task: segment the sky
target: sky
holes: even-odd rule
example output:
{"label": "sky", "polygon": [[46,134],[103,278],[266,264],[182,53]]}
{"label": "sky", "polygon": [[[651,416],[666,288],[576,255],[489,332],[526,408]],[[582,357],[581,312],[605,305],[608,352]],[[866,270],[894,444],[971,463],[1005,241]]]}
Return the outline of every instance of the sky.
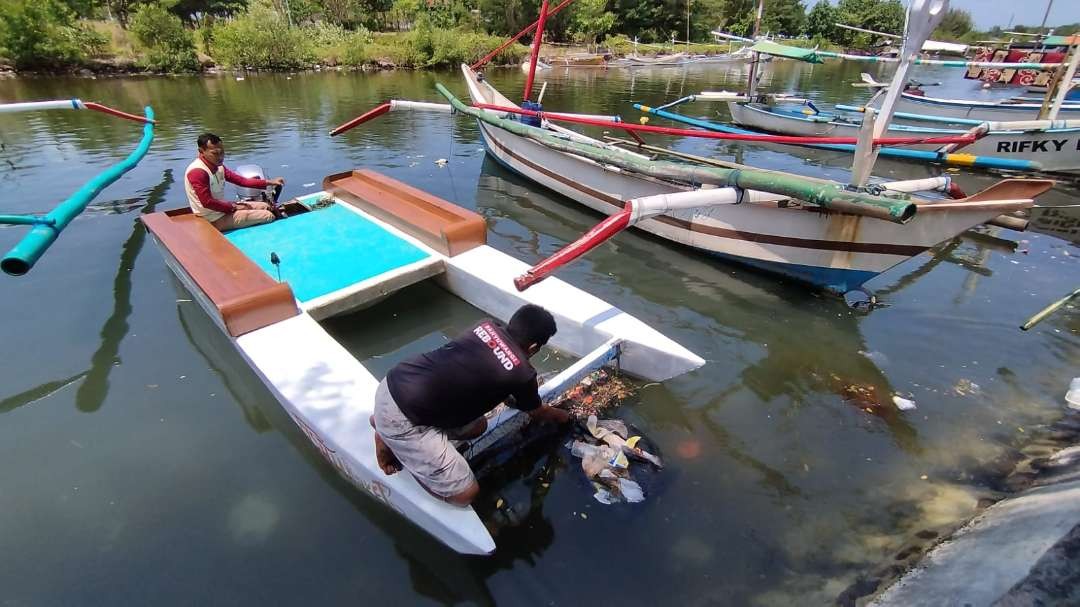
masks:
{"label": "sky", "polygon": [[[970,13],[977,29],[985,31],[996,25],[1006,27],[1012,18],[1013,25],[1025,25],[1038,26],[1041,22],[1047,6],[1047,0],[950,0],[949,7],[963,9]],[[1053,0],[1053,4],[1046,25],[1051,26],[1080,22],[1080,0]],[[809,1],[805,5],[812,6],[815,2]],[[903,4],[907,5],[909,1],[905,0]]]}

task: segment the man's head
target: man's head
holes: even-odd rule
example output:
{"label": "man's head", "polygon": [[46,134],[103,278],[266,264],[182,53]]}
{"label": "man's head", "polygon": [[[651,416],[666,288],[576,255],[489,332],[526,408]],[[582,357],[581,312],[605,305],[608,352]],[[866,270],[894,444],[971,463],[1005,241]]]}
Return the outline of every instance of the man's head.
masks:
{"label": "man's head", "polygon": [[532,304],[527,304],[518,309],[511,318],[507,329],[512,338],[531,356],[540,350],[557,331],[555,320],[549,311],[540,306]]}
{"label": "man's head", "polygon": [[200,155],[214,164],[219,165],[223,163],[225,156],[225,150],[221,138],[215,134],[211,133],[204,133],[198,137],[197,142]]}

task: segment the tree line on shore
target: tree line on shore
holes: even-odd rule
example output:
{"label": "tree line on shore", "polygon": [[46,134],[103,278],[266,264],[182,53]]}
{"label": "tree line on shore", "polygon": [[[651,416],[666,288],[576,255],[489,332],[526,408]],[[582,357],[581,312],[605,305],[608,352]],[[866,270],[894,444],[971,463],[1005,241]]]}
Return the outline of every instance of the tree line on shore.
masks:
{"label": "tree line on shore", "polygon": [[[425,68],[475,61],[507,36],[529,25],[539,12],[540,0],[0,0],[0,64],[19,70],[61,71],[90,65],[167,72],[196,71],[213,64],[236,69],[299,69],[316,65],[332,65]],[[625,53],[634,38],[646,43],[699,43],[710,40],[714,28],[745,36],[752,30],[757,0],[576,0],[546,24],[545,42],[604,46]],[[905,18],[901,0],[821,0],[809,8],[803,0],[768,0],[760,31],[800,40],[800,44],[867,49],[874,43],[870,35],[836,27],[837,22],[884,32],[900,33]],[[946,40],[976,41],[1002,32],[977,32],[967,11],[951,9],[933,37]],[[527,47],[518,43],[500,55],[501,63],[518,63],[527,52]],[[1079,30],[1080,23],[1056,29],[1060,34]],[[714,52],[727,47],[700,47]]]}

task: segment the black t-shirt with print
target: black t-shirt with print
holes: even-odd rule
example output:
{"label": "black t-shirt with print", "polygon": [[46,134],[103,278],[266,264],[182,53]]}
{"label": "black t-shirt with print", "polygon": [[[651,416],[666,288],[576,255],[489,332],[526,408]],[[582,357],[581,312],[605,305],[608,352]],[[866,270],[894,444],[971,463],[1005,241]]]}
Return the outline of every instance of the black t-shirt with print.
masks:
{"label": "black t-shirt with print", "polygon": [[439,348],[400,363],[390,370],[386,378],[390,393],[404,415],[415,424],[447,429],[461,427],[478,418],[512,396],[508,404],[522,411],[531,411],[541,405],[538,394],[537,376],[525,353],[511,338],[502,323],[488,319],[480,322],[469,331]]}

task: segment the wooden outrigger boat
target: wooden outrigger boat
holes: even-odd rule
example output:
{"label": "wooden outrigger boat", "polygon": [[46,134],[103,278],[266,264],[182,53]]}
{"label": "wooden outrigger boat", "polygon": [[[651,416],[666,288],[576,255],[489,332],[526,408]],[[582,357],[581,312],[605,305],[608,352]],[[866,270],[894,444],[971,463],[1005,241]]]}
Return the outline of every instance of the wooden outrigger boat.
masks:
{"label": "wooden outrigger boat", "polygon": [[[898,112],[948,118],[994,122],[1037,120],[1043,107],[1042,100],[1032,101],[1021,98],[1009,98],[993,101],[984,101],[940,98],[904,91],[897,105]],[[1067,97],[1059,112],[1060,119],[1080,119],[1080,102],[1072,101]],[[954,122],[954,124],[965,124],[965,122]]]}
{"label": "wooden outrigger boat", "polygon": [[[1080,172],[1080,120],[1034,121],[996,122],[976,121],[972,128],[983,128],[985,132],[974,142],[960,147],[948,145],[948,153],[961,153],[981,158],[1021,161],[1035,170],[1047,172]],[[728,108],[735,123],[756,131],[807,137],[840,136],[856,136],[862,123],[838,113],[812,110],[804,104],[777,104],[731,101]],[[899,136],[904,135],[945,136],[966,134],[970,129],[941,128],[908,124],[890,124],[888,134]],[[944,147],[936,144],[913,144],[910,149],[936,151]]]}
{"label": "wooden outrigger boat", "polygon": [[[1030,207],[1034,197],[1050,188],[1053,183],[1043,180],[1008,180],[976,195],[959,200],[918,200],[916,216],[906,225],[838,212],[821,212],[816,206],[782,195],[752,199],[747,191],[743,203],[700,208],[675,209],[637,223],[636,227],[666,239],[712,254],[792,277],[840,294],[858,288],[871,278],[953,236],[997,216]],[[556,149],[492,124],[490,119],[478,121],[487,152],[508,169],[605,215],[620,213],[634,199],[698,191],[692,184],[672,179],[661,179]],[[473,103],[507,107],[518,107],[468,67],[461,66]],[[548,132],[635,163],[656,162],[637,154],[553,125]],[[946,182],[931,180],[917,184],[906,182],[892,185],[898,190],[948,188]]]}
{"label": "wooden outrigger boat", "polygon": [[[454,506],[433,497],[406,472],[386,477],[376,466],[372,428],[368,421],[379,380],[321,326],[318,321],[365,306],[405,287],[429,279],[488,314],[504,320],[527,301],[544,306],[556,317],[559,329],[550,346],[581,359],[540,388],[543,396],[552,398],[598,366],[617,360],[621,370],[652,381],[661,381],[699,367],[705,361],[629,314],[559,280],[525,296],[514,289],[513,280],[527,265],[486,245],[486,227],[481,216],[367,169],[327,176],[323,191],[286,205],[289,218],[224,234],[186,209],[145,215],[141,219],[155,239],[169,267],[318,450],[350,482],[458,552],[484,555],[496,549],[491,535],[472,508]],[[492,434],[517,417],[502,414],[490,424]]]}
{"label": "wooden outrigger boat", "polygon": [[[1008,180],[967,198],[958,193],[948,178],[874,184],[866,183],[877,149],[871,144],[886,140],[858,138],[867,151],[856,156],[870,160],[855,172],[861,175],[850,185],[685,156],[692,164],[659,161],[552,123],[566,121],[618,129],[698,136],[713,134],[523,110],[493,87],[474,67],[461,66],[473,106],[462,103],[440,84],[436,86],[453,109],[476,119],[488,153],[507,168],[612,218],[586,236],[605,238],[630,225],[691,248],[779,273],[840,294],[861,287],[866,281],[897,264],[976,225],[1033,205],[1033,198],[1053,186],[1048,180]],[[333,130],[338,134],[395,107],[391,101]],[[914,197],[902,192],[950,191],[955,199]],[[785,142],[785,138],[756,135],[723,136],[729,138]],[[535,271],[518,283],[520,288],[543,277]]]}
{"label": "wooden outrigger boat", "polygon": [[[1062,88],[1057,95],[1050,95],[1042,104],[981,104],[952,100],[937,100],[901,91],[893,94],[894,105],[889,115],[904,124],[889,124],[887,133],[897,136],[907,135],[940,136],[975,134],[974,140],[963,144],[936,145],[928,144],[880,150],[885,156],[962,166],[1031,171],[1062,172],[1080,172],[1080,120],[1068,120],[1078,106],[1065,104],[1066,89]],[[757,95],[755,78],[751,74],[746,95],[722,92],[707,92],[682,98],[655,108],[637,105],[639,109],[675,121],[721,132],[769,132],[802,137],[855,136],[862,122],[858,114],[879,111],[872,108],[885,100],[879,93],[866,107],[838,105],[835,112],[821,111],[809,100],[789,95]],[[726,101],[735,126],[693,118],[671,111],[674,106],[697,100]],[[752,49],[757,53],[774,54],[817,64],[823,56],[856,57],[759,41]],[[1080,63],[1079,46],[1070,59],[1062,81],[1069,82]],[[867,83],[856,85],[886,88],[863,74]],[[1016,120],[1018,112],[1031,116],[1032,120]],[[908,108],[917,111],[933,108],[925,114],[901,111]],[[854,151],[854,146],[832,148],[842,151]],[[1005,117],[1007,121],[995,121],[996,116]],[[1044,115],[1046,120],[1034,120]]]}

